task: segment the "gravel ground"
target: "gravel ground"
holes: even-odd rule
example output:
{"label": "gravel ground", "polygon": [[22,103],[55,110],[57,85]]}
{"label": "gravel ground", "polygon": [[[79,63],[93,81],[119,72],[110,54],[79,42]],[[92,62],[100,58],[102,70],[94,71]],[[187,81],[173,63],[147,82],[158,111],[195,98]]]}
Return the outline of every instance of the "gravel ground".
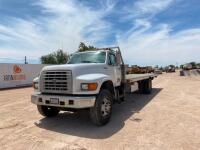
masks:
{"label": "gravel ground", "polygon": [[30,103],[30,95],[33,91],[32,88],[25,88],[0,91],[0,150],[11,149],[19,150],[26,149],[41,149],[86,150],[105,149],[109,150],[120,149],[130,150],[137,149],[152,149],[156,150],[175,149],[195,150],[200,148],[200,77],[180,77],[178,73],[173,73],[165,74],[164,74],[155,79],[153,83],[154,88],[151,95],[145,95],[133,94],[127,95],[125,103],[114,105],[113,115],[110,123],[103,127],[95,127],[90,121],[87,112],[83,111],[76,113],[61,113],[58,117],[47,119],[39,115],[37,111],[36,106]]}

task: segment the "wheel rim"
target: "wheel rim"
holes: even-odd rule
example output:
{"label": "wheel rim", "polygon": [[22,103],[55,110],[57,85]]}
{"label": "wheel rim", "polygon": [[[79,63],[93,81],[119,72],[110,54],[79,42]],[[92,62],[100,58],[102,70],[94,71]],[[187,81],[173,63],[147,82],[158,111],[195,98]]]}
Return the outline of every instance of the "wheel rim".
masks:
{"label": "wheel rim", "polygon": [[103,97],[101,108],[101,112],[103,117],[104,117],[110,114],[111,110],[111,103],[109,99],[105,97],[104,99]]}

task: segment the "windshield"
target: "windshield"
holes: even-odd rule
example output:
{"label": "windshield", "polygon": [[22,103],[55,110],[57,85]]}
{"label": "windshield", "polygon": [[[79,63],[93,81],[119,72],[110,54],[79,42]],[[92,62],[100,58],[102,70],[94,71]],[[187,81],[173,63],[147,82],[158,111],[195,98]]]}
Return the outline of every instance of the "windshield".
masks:
{"label": "windshield", "polygon": [[72,64],[87,63],[105,63],[106,55],[106,53],[104,52],[87,52],[83,53],[77,53],[73,55],[72,56],[68,63],[68,64]]}

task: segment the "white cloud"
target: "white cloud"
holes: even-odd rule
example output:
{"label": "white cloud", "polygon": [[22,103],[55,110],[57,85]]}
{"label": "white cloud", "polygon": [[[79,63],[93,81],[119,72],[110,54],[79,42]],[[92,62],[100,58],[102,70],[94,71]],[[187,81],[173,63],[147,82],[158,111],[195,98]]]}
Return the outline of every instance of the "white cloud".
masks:
{"label": "white cloud", "polygon": [[129,20],[133,20],[133,27],[128,31],[122,34],[121,33],[117,35],[117,41],[118,45],[120,45],[124,55],[126,62],[133,64],[146,65],[155,65],[157,64],[166,65],[170,63],[176,64],[177,63],[182,64],[180,63],[185,63],[189,61],[200,61],[200,28],[194,29],[188,29],[182,30],[177,32],[173,31],[173,26],[163,23],[152,24],[154,18],[156,14],[167,9],[175,0],[167,0],[163,1],[159,0],[143,0],[135,2],[133,6],[129,6],[129,10],[125,12],[129,15],[125,18]]}
{"label": "white cloud", "polygon": [[114,7],[110,0],[105,2],[106,5],[101,9],[97,10],[93,10],[83,5],[77,1],[67,0],[69,1],[57,0],[53,1],[49,0],[40,0],[40,1],[33,4],[33,5],[41,7],[45,17],[41,17],[37,20],[30,19],[26,20],[15,18],[12,19],[12,25],[8,26],[0,25],[0,41],[3,41],[6,46],[0,47],[0,55],[3,57],[9,57],[5,51],[8,51],[12,53],[17,53],[23,57],[25,54],[31,58],[40,57],[41,55],[49,53],[57,49],[62,47],[68,51],[66,52],[72,52],[77,50],[79,44],[82,40],[87,43],[94,44],[98,41],[105,38],[109,35],[111,30],[109,30],[111,26],[109,22],[105,22],[102,18],[108,11]]}
{"label": "white cloud", "polygon": [[106,12],[107,13],[111,11],[113,11],[113,10],[118,2],[120,0],[101,0],[99,1],[101,5],[103,10],[104,10],[104,14]]}
{"label": "white cloud", "polygon": [[161,11],[169,6],[173,1],[174,0],[154,0],[148,1],[150,0],[139,0],[141,1],[137,1],[134,5],[134,8],[140,13],[156,13],[160,11]]}
{"label": "white cloud", "polygon": [[[40,7],[44,15],[36,19],[29,19],[9,18],[11,23],[8,25],[4,25],[0,24],[0,54],[1,58],[6,58],[23,59],[25,55],[29,58],[36,59],[43,55],[62,47],[70,53],[75,51],[81,41],[98,46],[106,46],[101,42],[108,40],[110,36],[116,37],[117,41],[110,45],[118,44],[122,49],[125,60],[133,64],[149,65],[175,63],[183,63],[189,61],[200,61],[200,28],[182,30],[177,32],[173,31],[173,26],[164,22],[154,24],[152,21],[157,14],[165,10],[173,4],[174,0],[139,0],[129,4],[126,7],[115,9],[118,1],[114,0],[104,0],[98,1],[100,8],[95,9],[76,0],[39,0],[32,5]],[[114,14],[125,23],[133,23],[129,30],[121,30],[117,23],[113,28],[113,22],[103,18],[108,15]]]}
{"label": "white cloud", "polygon": [[139,19],[143,18],[150,19],[157,14],[162,11],[166,9],[171,5],[172,5],[175,0],[138,0],[131,3],[127,6],[126,4],[123,8],[122,14],[124,14],[124,16],[120,19],[123,21],[131,20],[141,18]]}
{"label": "white cloud", "polygon": [[177,32],[172,34],[170,26],[166,25],[161,25],[160,28],[153,32],[146,32],[146,30],[138,34],[138,31],[134,32],[133,32],[129,35],[128,39],[124,39],[118,38],[118,42],[121,47],[123,51],[124,57],[126,58],[126,62],[132,63],[136,63],[142,65],[146,65],[150,64],[151,65],[162,64],[166,65],[169,63],[175,64],[177,63],[182,64],[180,63],[185,63],[189,61],[200,61],[200,29],[191,29]]}

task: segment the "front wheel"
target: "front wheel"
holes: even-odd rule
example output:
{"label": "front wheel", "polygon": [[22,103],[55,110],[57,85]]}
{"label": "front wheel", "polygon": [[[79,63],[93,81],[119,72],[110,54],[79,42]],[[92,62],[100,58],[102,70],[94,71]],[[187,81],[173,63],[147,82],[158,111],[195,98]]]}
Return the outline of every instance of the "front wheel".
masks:
{"label": "front wheel", "polygon": [[100,126],[103,125],[107,124],[109,121],[111,117],[112,111],[113,96],[112,95],[110,91],[105,89],[103,89],[103,91],[102,89],[96,99],[95,106],[91,108],[90,109],[90,117],[93,123]]}
{"label": "front wheel", "polygon": [[52,117],[57,116],[60,110],[58,108],[50,106],[47,106],[37,105],[38,111],[40,114],[46,117]]}

